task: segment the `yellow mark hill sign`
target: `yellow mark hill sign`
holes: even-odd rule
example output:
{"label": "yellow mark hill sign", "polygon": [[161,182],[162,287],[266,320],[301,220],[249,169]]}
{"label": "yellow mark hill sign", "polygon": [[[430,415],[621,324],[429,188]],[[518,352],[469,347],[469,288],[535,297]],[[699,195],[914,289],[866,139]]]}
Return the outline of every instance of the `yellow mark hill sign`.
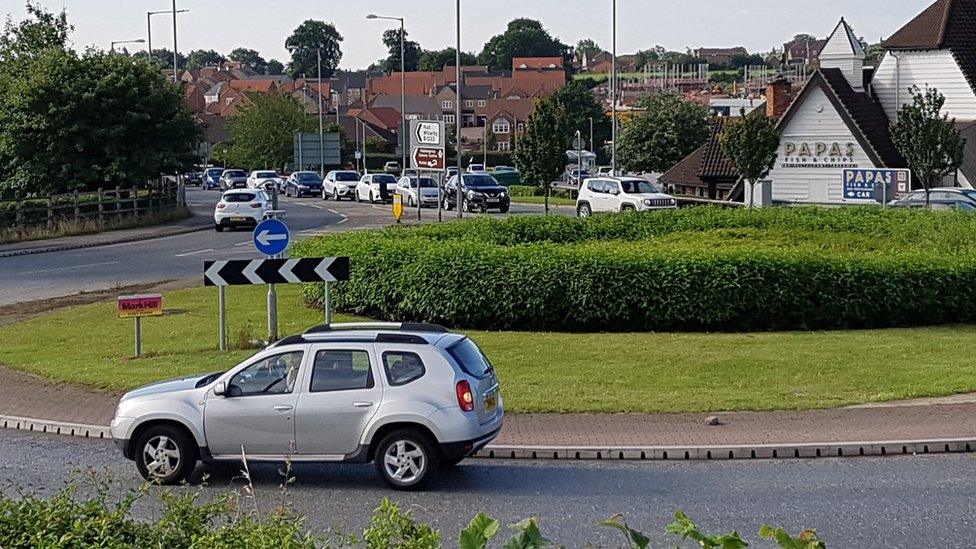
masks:
{"label": "yellow mark hill sign", "polygon": [[121,296],[117,297],[117,310],[119,318],[129,318],[159,316],[163,316],[163,299],[162,295],[156,294],[151,295]]}

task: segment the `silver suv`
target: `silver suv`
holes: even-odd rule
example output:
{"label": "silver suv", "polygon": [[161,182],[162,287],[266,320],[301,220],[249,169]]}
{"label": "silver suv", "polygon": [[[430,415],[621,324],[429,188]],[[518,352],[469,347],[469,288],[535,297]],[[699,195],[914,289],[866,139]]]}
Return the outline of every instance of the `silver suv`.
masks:
{"label": "silver suv", "polygon": [[472,340],[438,326],[413,324],[344,324],[316,326],[303,334],[286,338],[228,371],[158,383],[124,394],[111,424],[111,434],[125,457],[133,460],[144,478],[168,485],[187,479],[200,459],[206,464],[227,461],[269,461],[366,463],[374,460],[378,472],[394,489],[416,489],[427,483],[439,467],[455,465],[493,440],[501,429],[504,411],[497,378],[489,360]]}

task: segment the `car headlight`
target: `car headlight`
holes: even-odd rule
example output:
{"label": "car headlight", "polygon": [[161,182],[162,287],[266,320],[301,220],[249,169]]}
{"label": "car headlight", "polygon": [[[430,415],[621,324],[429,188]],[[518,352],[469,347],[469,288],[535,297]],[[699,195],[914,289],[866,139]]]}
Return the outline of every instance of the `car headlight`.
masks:
{"label": "car headlight", "polygon": [[651,206],[653,203],[651,199],[644,199],[642,203],[646,206]]}
{"label": "car headlight", "polygon": [[677,203],[677,202],[675,198],[671,198],[670,200],[670,204],[672,205],[676,205]]}

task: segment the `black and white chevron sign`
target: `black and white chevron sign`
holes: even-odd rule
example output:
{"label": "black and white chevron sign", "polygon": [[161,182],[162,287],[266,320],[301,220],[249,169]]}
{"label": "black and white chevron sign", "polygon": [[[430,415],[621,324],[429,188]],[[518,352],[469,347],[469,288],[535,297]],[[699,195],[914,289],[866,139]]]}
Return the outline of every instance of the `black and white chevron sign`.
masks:
{"label": "black and white chevron sign", "polygon": [[205,286],[225,286],[324,282],[347,281],[350,276],[350,264],[348,256],[328,258],[280,259],[248,260],[208,261],[204,262],[204,278]]}

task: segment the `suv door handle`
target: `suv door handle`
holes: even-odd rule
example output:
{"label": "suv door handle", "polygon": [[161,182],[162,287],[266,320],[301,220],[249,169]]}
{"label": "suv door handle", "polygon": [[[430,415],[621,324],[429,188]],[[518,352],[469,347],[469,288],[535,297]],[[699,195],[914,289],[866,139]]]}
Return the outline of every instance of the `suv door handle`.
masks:
{"label": "suv door handle", "polygon": [[367,408],[373,406],[373,402],[357,402],[353,404],[354,407],[361,408]]}
{"label": "suv door handle", "polygon": [[278,405],[273,407],[274,411],[284,412],[293,410],[293,406],[287,405]]}

